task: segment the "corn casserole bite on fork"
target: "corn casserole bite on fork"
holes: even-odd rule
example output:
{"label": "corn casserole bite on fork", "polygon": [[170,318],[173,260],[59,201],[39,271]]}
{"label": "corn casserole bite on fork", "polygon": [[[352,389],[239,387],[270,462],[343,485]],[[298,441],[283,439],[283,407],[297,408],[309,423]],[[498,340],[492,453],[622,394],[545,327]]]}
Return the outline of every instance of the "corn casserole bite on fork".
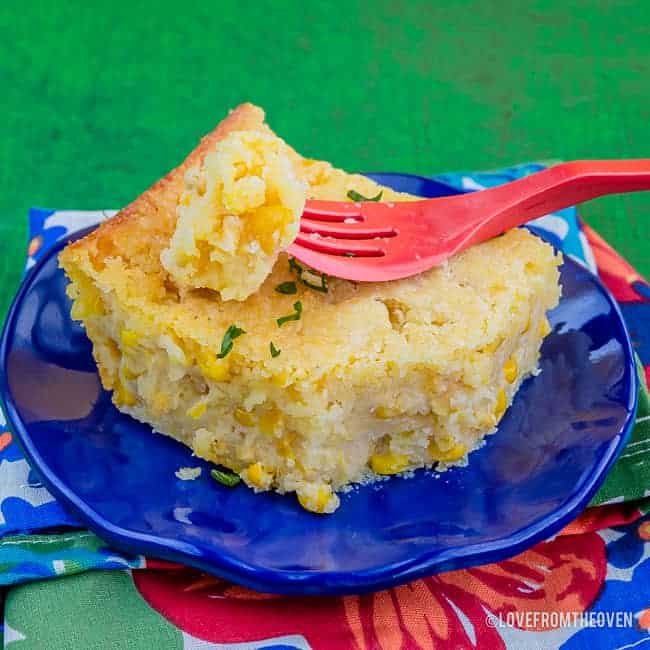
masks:
{"label": "corn casserole bite on fork", "polygon": [[[278,146],[260,108],[245,104],[234,110],[180,165],[112,219],[61,252],[60,262],[68,276],[73,318],[84,322],[103,383],[119,409],[190,446],[198,456],[232,469],[253,489],[296,493],[301,506],[316,513],[332,513],[340,504],[336,492],[352,484],[416,468],[466,463],[467,456],[499,422],[522,381],[537,369],[540,345],[549,328],[545,313],[559,302],[559,257],[549,245],[521,228],[467,250],[439,268],[395,282],[358,284],[334,278],[320,278],[278,251],[285,240],[280,235],[269,250],[278,258],[247,287],[233,276],[221,287],[204,288],[195,269],[186,284],[168,257],[183,233],[185,175],[191,169],[205,169],[206,182],[220,182],[204,161],[233,139],[270,142],[286,157],[289,181],[305,188],[307,198],[346,200],[349,191],[396,202],[413,198],[379,186],[369,179],[333,168],[329,163],[303,158],[286,145]],[[235,287],[239,294],[222,295],[223,286]],[[259,289],[241,299],[260,277]],[[284,197],[272,205],[295,205]]]}
{"label": "corn casserole bite on fork", "polygon": [[307,183],[296,176],[287,145],[278,137],[257,131],[239,131],[227,135],[205,158],[200,166],[191,168],[185,174],[186,188],[179,200],[177,225],[168,248],[161,253],[161,262],[176,285],[182,289],[208,288],[218,291],[223,299],[243,300],[256,291],[270,272],[281,250],[289,246],[297,235],[306,197]]}

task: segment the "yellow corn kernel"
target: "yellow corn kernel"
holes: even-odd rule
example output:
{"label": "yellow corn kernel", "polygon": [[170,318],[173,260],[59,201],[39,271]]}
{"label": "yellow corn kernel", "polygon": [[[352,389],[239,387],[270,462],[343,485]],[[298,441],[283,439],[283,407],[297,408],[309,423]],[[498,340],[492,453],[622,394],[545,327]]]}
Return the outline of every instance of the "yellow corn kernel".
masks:
{"label": "yellow corn kernel", "polygon": [[545,317],[544,317],[541,322],[539,328],[539,334],[542,338],[543,337],[547,336],[551,331],[551,327],[549,322],[547,318]]}
{"label": "yellow corn kernel", "polygon": [[187,415],[193,419],[197,419],[201,418],[206,411],[208,405],[204,402],[200,402],[191,407],[186,411],[186,415]]}
{"label": "yellow corn kernel", "polygon": [[500,346],[503,340],[499,337],[492,342],[486,345],[483,349],[486,351],[491,353],[496,351]]}
{"label": "yellow corn kernel", "polygon": [[254,426],[255,420],[253,414],[241,408],[237,408],[234,412],[234,417],[237,422],[243,426],[250,427]]}
{"label": "yellow corn kernel", "polygon": [[292,221],[293,215],[291,210],[282,206],[261,206],[247,213],[246,225],[249,233],[249,238],[257,240],[264,251],[268,255],[272,254],[275,244],[274,232],[282,232],[285,226]]}
{"label": "yellow corn kernel", "polygon": [[250,465],[244,471],[242,475],[247,481],[255,487],[262,489],[268,489],[270,486],[273,478],[272,474],[265,469],[259,461]]}
{"label": "yellow corn kernel", "polygon": [[120,338],[123,346],[128,347],[134,347],[137,345],[139,338],[138,334],[135,331],[127,329],[123,329],[120,334]]}
{"label": "yellow corn kernel", "polygon": [[379,406],[374,409],[374,416],[380,419],[389,419],[397,416],[400,412],[395,409],[387,408],[388,407]]}
{"label": "yellow corn kernel", "polygon": [[258,421],[258,426],[261,432],[266,435],[273,435],[279,427],[282,421],[282,413],[277,408],[273,408],[261,414]]}
{"label": "yellow corn kernel", "polygon": [[429,443],[428,449],[429,453],[433,460],[445,462],[453,462],[464,457],[467,452],[467,447],[462,443],[456,443],[453,438],[448,437],[451,442],[449,446],[446,444],[438,444],[441,443],[445,443],[448,441],[443,439],[438,442],[432,438]]}
{"label": "yellow corn kernel", "polygon": [[258,462],[249,466],[246,470],[246,474],[250,482],[257,486],[261,487],[264,477],[264,472],[261,464]]}
{"label": "yellow corn kernel", "polygon": [[282,372],[272,375],[270,379],[271,383],[276,386],[281,387],[285,387],[288,378],[288,374],[286,371],[282,371]]}
{"label": "yellow corn kernel", "polygon": [[385,475],[390,475],[398,473],[404,470],[408,465],[408,456],[401,454],[397,454],[389,452],[384,454],[373,454],[370,459],[370,464],[372,469],[376,474]]}
{"label": "yellow corn kernel", "polygon": [[179,204],[183,206],[189,206],[191,201],[191,194],[188,192],[184,193],[183,193],[180,199]]}
{"label": "yellow corn kernel", "polygon": [[315,499],[313,503],[308,503],[304,497],[299,497],[300,502],[303,507],[309,509],[310,504],[312,510],[317,513],[322,513],[325,507],[330,496],[325,489],[326,488],[321,487],[318,491]]}
{"label": "yellow corn kernel", "polygon": [[497,397],[496,403],[494,409],[494,414],[497,420],[501,418],[505,411],[506,410],[507,402],[506,394],[504,388],[500,388],[498,392]]}
{"label": "yellow corn kernel", "polygon": [[199,367],[202,373],[206,378],[219,382],[228,380],[230,378],[229,367],[229,362],[224,359],[218,359],[215,354],[207,353],[202,353],[197,360]]}
{"label": "yellow corn kernel", "polygon": [[331,486],[323,484],[316,486],[310,486],[297,491],[297,497],[299,502],[304,509],[318,514],[329,513],[333,512],[339,506],[339,499],[333,492]]}
{"label": "yellow corn kernel", "polygon": [[133,406],[136,402],[136,397],[134,393],[133,393],[122,384],[118,381],[116,384],[113,395],[114,403],[118,406]]}
{"label": "yellow corn kernel", "polygon": [[506,381],[511,384],[514,382],[517,377],[518,370],[518,366],[516,358],[512,355],[505,363],[503,367],[503,374]]}

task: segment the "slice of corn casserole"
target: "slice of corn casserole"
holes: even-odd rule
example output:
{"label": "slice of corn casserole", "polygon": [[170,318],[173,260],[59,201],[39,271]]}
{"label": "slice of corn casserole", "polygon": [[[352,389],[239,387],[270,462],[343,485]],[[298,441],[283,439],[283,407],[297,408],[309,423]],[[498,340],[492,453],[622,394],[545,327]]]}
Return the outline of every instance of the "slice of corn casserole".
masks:
{"label": "slice of corn casserole", "polygon": [[185,175],[186,188],[180,197],[177,224],[168,248],[161,253],[162,264],[178,287],[186,289],[209,288],[220,292],[221,298],[243,300],[256,291],[270,272],[281,250],[288,247],[296,237],[306,197],[307,183],[296,175],[288,146],[278,137],[257,131],[238,131],[230,134],[216,144],[215,149],[207,154],[201,165],[188,170]]}
{"label": "slice of corn casserole", "polygon": [[[71,282],[72,316],[84,322],[104,386],[113,392],[113,402],[121,410],[190,446],[197,455],[233,469],[253,489],[296,493],[302,506],[315,512],[333,512],[340,502],[335,492],[350,483],[421,467],[463,463],[500,420],[523,379],[536,370],[541,342],[549,330],[546,312],[559,301],[559,254],[527,230],[517,229],[459,254],[443,266],[417,276],[396,282],[358,284],[333,278],[318,285],[308,273],[282,252],[259,289],[243,301],[225,301],[217,292],[206,289],[181,290],[161,262],[161,253],[171,248],[187,170],[198,166],[232,132],[249,131],[270,135],[262,110],[246,103],[235,110],[192,152],[187,160],[100,228],[63,250],[59,259]],[[308,160],[288,150],[296,176],[308,185],[307,197],[345,201],[350,189],[372,198],[382,189],[369,179],[332,168],[328,163]],[[410,198],[384,188],[382,198],[395,201]]]}

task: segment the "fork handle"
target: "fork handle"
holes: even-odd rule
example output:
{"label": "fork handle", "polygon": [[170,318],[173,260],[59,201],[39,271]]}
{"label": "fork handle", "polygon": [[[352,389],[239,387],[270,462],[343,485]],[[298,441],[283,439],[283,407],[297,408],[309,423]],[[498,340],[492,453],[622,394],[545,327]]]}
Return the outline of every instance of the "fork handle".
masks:
{"label": "fork handle", "polygon": [[628,160],[587,160],[562,163],[506,184],[480,191],[464,196],[472,202],[465,214],[466,219],[475,220],[470,243],[478,243],[535,218],[605,195],[650,190],[650,159],[632,159]]}

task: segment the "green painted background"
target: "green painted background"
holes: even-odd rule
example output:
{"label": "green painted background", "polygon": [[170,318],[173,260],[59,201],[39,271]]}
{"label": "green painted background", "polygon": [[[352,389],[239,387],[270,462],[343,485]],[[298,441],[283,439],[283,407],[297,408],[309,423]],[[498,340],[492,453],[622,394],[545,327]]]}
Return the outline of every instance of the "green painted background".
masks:
{"label": "green painted background", "polygon": [[[232,106],[247,99],[265,107],[272,127],[300,150],[352,170],[397,170],[425,174],[454,169],[484,168],[533,159],[592,157],[650,157],[650,1],[610,1],[595,2],[496,0],[489,2],[440,1],[312,2],[307,0],[180,2],[93,1],[4,2],[0,3],[0,311],[4,311],[17,284],[25,238],[25,212],[29,206],[80,208],[120,207],[176,163]],[[650,275],[648,228],[650,221],[650,195],[604,199],[585,207],[582,213],[644,273]]]}

